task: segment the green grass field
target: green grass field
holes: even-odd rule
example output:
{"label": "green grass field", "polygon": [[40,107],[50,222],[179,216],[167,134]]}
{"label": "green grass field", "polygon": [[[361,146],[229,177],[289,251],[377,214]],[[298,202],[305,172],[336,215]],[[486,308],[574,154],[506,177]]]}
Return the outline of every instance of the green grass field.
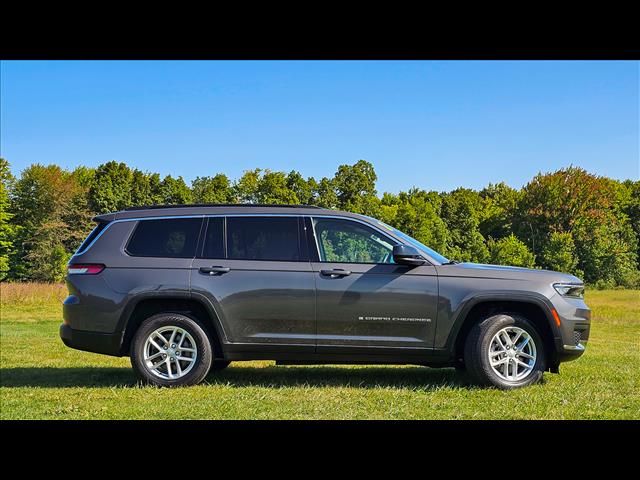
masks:
{"label": "green grass field", "polygon": [[127,358],[116,358],[81,352],[64,347],[58,336],[64,287],[55,285],[2,285],[0,341],[0,419],[640,419],[640,291],[588,291],[587,302],[595,312],[588,350],[580,360],[561,365],[561,375],[545,374],[544,384],[509,392],[470,386],[451,369],[433,369],[409,366],[343,366],[277,367],[271,362],[238,362],[216,375],[210,375],[204,385],[181,389],[164,389],[137,385]]}

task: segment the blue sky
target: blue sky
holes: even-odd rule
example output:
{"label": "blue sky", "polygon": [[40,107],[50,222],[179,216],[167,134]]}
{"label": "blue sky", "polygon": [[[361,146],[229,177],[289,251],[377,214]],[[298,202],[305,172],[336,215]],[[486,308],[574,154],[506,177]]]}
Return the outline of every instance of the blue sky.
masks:
{"label": "blue sky", "polygon": [[186,180],[222,172],[236,179],[244,170],[257,167],[288,171],[296,168],[305,176],[332,176],[338,165],[364,159],[373,163],[378,174],[378,190],[395,192],[413,187],[446,191],[461,186],[479,188],[502,180],[518,188],[539,171],[551,171],[572,164],[610,177],[639,179],[639,62],[577,61],[568,62],[318,61],[169,61],[21,62],[7,61],[1,63],[1,155],[9,161],[15,174],[33,162],[54,163],[70,169],[80,165],[93,166],[114,159],[144,170],[183,176]]}

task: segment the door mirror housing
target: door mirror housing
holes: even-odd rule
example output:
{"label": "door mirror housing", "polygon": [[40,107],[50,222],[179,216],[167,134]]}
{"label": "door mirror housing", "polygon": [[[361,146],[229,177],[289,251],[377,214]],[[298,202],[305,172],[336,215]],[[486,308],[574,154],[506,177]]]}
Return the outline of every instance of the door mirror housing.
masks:
{"label": "door mirror housing", "polygon": [[422,256],[418,249],[412,246],[406,245],[395,245],[393,248],[393,258],[395,263],[398,264],[413,266],[417,266],[425,264],[426,260]]}

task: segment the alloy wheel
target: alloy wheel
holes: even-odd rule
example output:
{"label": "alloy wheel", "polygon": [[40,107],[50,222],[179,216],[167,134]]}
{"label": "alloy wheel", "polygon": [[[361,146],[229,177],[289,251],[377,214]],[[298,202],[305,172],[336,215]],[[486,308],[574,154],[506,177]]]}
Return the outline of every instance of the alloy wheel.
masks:
{"label": "alloy wheel", "polygon": [[536,363],[537,355],[536,345],[531,336],[527,331],[521,328],[513,326],[509,326],[502,329],[495,334],[491,341],[488,353],[490,366],[494,372],[504,380],[511,382],[521,381],[531,374]]}
{"label": "alloy wheel", "polygon": [[183,328],[172,326],[166,326],[157,329],[148,335],[144,345],[143,352],[144,364],[151,373],[165,380],[175,380],[187,375],[195,365],[198,353],[196,344],[192,336]]}

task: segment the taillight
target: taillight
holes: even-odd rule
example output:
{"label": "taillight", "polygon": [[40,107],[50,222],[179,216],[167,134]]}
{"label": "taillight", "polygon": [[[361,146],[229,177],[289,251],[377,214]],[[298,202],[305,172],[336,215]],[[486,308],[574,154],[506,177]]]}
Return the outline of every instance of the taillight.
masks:
{"label": "taillight", "polygon": [[98,274],[104,270],[105,265],[101,264],[69,264],[67,267],[67,273],[70,275],[80,274],[89,275],[94,275]]}

